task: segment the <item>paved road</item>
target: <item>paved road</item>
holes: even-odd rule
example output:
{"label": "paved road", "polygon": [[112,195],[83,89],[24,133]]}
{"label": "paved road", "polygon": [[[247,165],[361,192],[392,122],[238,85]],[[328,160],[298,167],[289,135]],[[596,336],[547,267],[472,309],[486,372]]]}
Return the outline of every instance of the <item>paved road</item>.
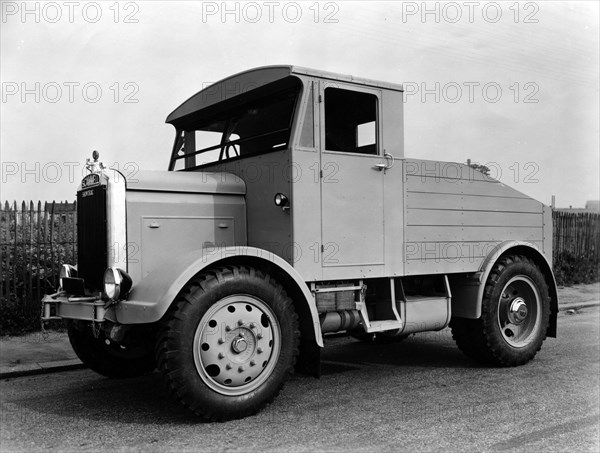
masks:
{"label": "paved road", "polygon": [[0,450],[5,451],[37,451],[49,449],[74,451],[117,450],[172,451],[193,450],[216,451],[305,451],[310,450],[351,451],[599,451],[599,308],[590,308],[574,314],[560,313],[559,318],[560,339],[548,339],[534,361],[524,367],[501,369],[480,367],[462,355],[455,347],[448,331],[417,335],[398,345],[384,346],[365,345],[346,338],[330,339],[323,355],[323,377],[319,380],[307,377],[293,377],[275,403],[257,416],[233,422],[212,424],[193,420],[169,398],[156,375],[121,381],[105,379],[88,370],[82,370],[5,380],[0,383],[1,407]]}

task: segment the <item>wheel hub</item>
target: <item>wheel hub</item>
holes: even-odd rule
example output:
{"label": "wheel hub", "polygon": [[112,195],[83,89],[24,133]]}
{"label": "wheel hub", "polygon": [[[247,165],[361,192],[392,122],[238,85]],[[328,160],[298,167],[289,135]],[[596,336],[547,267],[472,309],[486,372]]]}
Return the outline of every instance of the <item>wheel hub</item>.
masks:
{"label": "wheel hub", "polygon": [[498,312],[497,319],[499,328],[504,340],[511,346],[515,348],[523,348],[528,346],[535,338],[536,334],[539,330],[541,319],[541,302],[539,293],[534,282],[527,275],[516,275],[508,281],[502,290],[498,307]]}
{"label": "wheel hub", "polygon": [[233,295],[224,298],[212,305],[199,322],[195,336],[194,358],[197,370],[200,376],[209,387],[222,394],[231,395],[240,395],[252,391],[268,378],[276,364],[280,349],[279,339],[281,335],[279,325],[270,307],[261,300],[249,295]]}
{"label": "wheel hub", "polygon": [[238,353],[238,354],[243,352],[247,349],[248,345],[248,344],[245,338],[241,335],[237,337],[232,341],[232,348],[233,352]]}
{"label": "wheel hub", "polygon": [[517,297],[511,302],[508,314],[508,317],[511,323],[518,325],[522,323],[527,317],[528,311],[527,305],[523,298]]}

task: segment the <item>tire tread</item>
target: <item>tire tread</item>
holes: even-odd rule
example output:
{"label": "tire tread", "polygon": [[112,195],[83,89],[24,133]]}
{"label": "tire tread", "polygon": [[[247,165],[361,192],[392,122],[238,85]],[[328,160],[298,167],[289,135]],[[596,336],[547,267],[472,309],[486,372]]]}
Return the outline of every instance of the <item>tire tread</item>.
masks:
{"label": "tire tread", "polygon": [[283,373],[283,382],[292,374],[299,352],[299,320],[292,303],[283,288],[266,274],[251,267],[243,266],[225,266],[198,275],[186,284],[169,309],[163,320],[158,336],[156,354],[158,368],[169,392],[182,405],[197,416],[209,421],[224,421],[253,415],[271,403],[283,388],[283,383],[270,395],[266,401],[256,401],[249,404],[242,410],[234,414],[221,412],[209,405],[202,405],[195,403],[193,398],[187,397],[189,389],[187,384],[176,364],[177,353],[174,349],[177,343],[179,316],[183,316],[185,303],[192,305],[200,299],[201,293],[206,293],[230,279],[249,279],[258,278],[271,287],[280,300],[286,305],[285,309],[289,312],[294,329],[293,334],[292,359]]}

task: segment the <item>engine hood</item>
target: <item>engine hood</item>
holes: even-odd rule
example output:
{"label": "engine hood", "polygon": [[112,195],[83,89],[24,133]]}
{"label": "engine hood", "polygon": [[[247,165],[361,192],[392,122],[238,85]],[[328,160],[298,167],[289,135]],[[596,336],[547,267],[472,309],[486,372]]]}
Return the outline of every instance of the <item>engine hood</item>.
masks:
{"label": "engine hood", "polygon": [[238,177],[230,173],[222,172],[183,172],[161,171],[140,171],[126,177],[126,187],[127,191],[175,192],[184,193],[234,194],[240,195],[245,195],[246,189],[244,181]]}

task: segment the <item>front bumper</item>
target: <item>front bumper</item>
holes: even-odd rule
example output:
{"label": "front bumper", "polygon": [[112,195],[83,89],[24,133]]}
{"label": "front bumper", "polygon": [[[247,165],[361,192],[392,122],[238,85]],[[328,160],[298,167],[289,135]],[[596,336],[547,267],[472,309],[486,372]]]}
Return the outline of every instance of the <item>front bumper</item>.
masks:
{"label": "front bumper", "polygon": [[64,292],[60,292],[53,294],[44,296],[42,300],[43,308],[42,317],[42,321],[47,321],[55,319],[73,319],[98,322],[104,321],[110,304],[104,301],[98,296],[71,296]]}

